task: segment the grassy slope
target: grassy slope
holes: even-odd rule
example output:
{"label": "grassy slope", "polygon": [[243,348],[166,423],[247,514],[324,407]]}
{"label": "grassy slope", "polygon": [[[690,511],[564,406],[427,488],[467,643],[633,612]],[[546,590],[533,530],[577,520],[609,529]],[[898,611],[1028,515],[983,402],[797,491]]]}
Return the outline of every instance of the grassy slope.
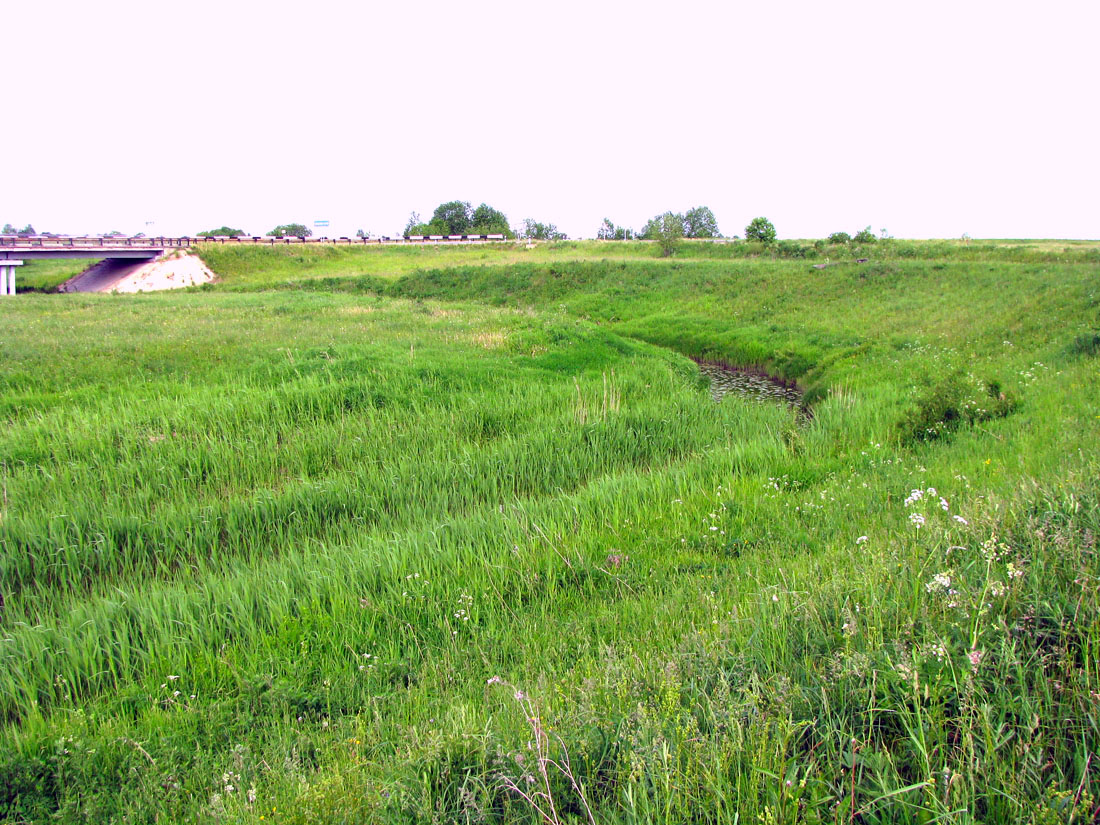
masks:
{"label": "grassy slope", "polygon": [[[227,244],[199,246],[198,254],[223,280],[223,287],[233,289],[257,289],[317,282],[324,288],[340,285],[353,288],[357,279],[369,285],[428,269],[473,266],[509,266],[517,264],[547,264],[584,261],[650,261],[657,253],[656,244],[645,242],[568,241],[536,244],[530,249],[523,242],[473,246],[292,246],[256,247]],[[852,260],[858,258],[894,259],[950,257],[956,260],[1013,261],[1036,263],[1079,262],[1100,263],[1100,241],[975,241],[967,244],[957,241],[910,242],[893,240],[865,246],[814,246],[808,241],[786,242],[783,255],[822,261]],[[757,243],[685,241],[677,254],[677,260],[725,261],[772,257],[772,253]]]}
{"label": "grassy slope", "polygon": [[40,260],[28,260],[17,271],[17,288],[18,292],[29,291],[53,291],[64,282],[87,269],[94,261],[87,259],[44,259]]}
{"label": "grassy slope", "polygon": [[[965,247],[959,256],[811,270],[805,261],[540,262],[409,274],[345,269],[343,275],[390,275],[380,297],[295,292],[22,298],[0,321],[17,357],[4,364],[3,650],[0,804],[10,817],[149,817],[297,821],[534,819],[501,777],[545,788],[525,744],[545,736],[556,755],[563,744],[598,821],[844,821],[1015,820],[1090,811],[1097,614],[1096,362],[1085,346],[1098,323],[1094,263],[976,261]],[[784,369],[819,388],[814,422],[803,426],[783,411],[734,401],[709,405],[687,362],[637,340]],[[934,441],[919,441],[919,400],[994,405],[990,381],[1018,402],[1006,417],[981,417]],[[578,792],[551,767],[549,787],[563,820],[584,816]],[[252,285],[285,278],[281,261]],[[910,489],[938,491],[906,507]]]}

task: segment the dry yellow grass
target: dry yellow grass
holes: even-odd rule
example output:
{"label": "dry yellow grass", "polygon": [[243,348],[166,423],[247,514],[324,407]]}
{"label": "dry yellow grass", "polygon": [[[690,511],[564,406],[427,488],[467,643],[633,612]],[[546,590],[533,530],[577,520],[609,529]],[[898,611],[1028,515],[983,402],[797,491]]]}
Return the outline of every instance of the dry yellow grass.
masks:
{"label": "dry yellow grass", "polygon": [[473,343],[486,349],[491,350],[499,349],[504,346],[507,341],[508,336],[508,332],[504,330],[483,330],[469,334],[467,339]]}

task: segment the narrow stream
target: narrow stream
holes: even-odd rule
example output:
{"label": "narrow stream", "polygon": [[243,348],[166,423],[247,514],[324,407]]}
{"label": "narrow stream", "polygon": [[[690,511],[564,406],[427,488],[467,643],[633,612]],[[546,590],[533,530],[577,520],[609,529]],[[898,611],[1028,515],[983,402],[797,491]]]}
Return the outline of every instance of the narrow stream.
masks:
{"label": "narrow stream", "polygon": [[797,408],[803,415],[809,415],[809,409],[804,405],[801,391],[794,385],[759,372],[706,362],[698,362],[700,372],[710,380],[712,398],[716,401],[731,393],[763,403],[773,403],[784,404]]}

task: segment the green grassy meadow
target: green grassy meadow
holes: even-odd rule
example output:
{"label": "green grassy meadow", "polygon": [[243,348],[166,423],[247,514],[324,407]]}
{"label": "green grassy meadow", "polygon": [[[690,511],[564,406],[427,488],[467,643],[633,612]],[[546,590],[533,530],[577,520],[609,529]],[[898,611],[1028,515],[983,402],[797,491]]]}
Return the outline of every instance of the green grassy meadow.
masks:
{"label": "green grassy meadow", "polygon": [[[770,250],[750,243],[690,244],[663,260],[651,244],[578,242],[465,248],[201,248],[219,283],[180,292],[134,295],[28,294],[4,301],[0,318],[0,597],[0,822],[555,823],[1087,823],[1100,812],[1100,458],[1100,244],[1069,242],[884,242],[857,249],[794,241]],[[802,387],[812,415],[731,396],[715,403],[691,358],[762,368]]]}

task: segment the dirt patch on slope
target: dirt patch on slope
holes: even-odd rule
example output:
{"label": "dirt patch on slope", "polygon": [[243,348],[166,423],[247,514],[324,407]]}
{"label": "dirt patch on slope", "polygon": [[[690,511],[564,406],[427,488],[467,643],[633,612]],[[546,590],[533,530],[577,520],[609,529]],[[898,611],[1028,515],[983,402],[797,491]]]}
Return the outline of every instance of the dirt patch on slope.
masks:
{"label": "dirt patch on slope", "polygon": [[58,288],[58,292],[109,292],[128,293],[183,288],[213,281],[216,277],[197,256],[173,252],[150,261],[136,261],[120,259],[106,259],[98,262],[80,274],[67,281]]}

